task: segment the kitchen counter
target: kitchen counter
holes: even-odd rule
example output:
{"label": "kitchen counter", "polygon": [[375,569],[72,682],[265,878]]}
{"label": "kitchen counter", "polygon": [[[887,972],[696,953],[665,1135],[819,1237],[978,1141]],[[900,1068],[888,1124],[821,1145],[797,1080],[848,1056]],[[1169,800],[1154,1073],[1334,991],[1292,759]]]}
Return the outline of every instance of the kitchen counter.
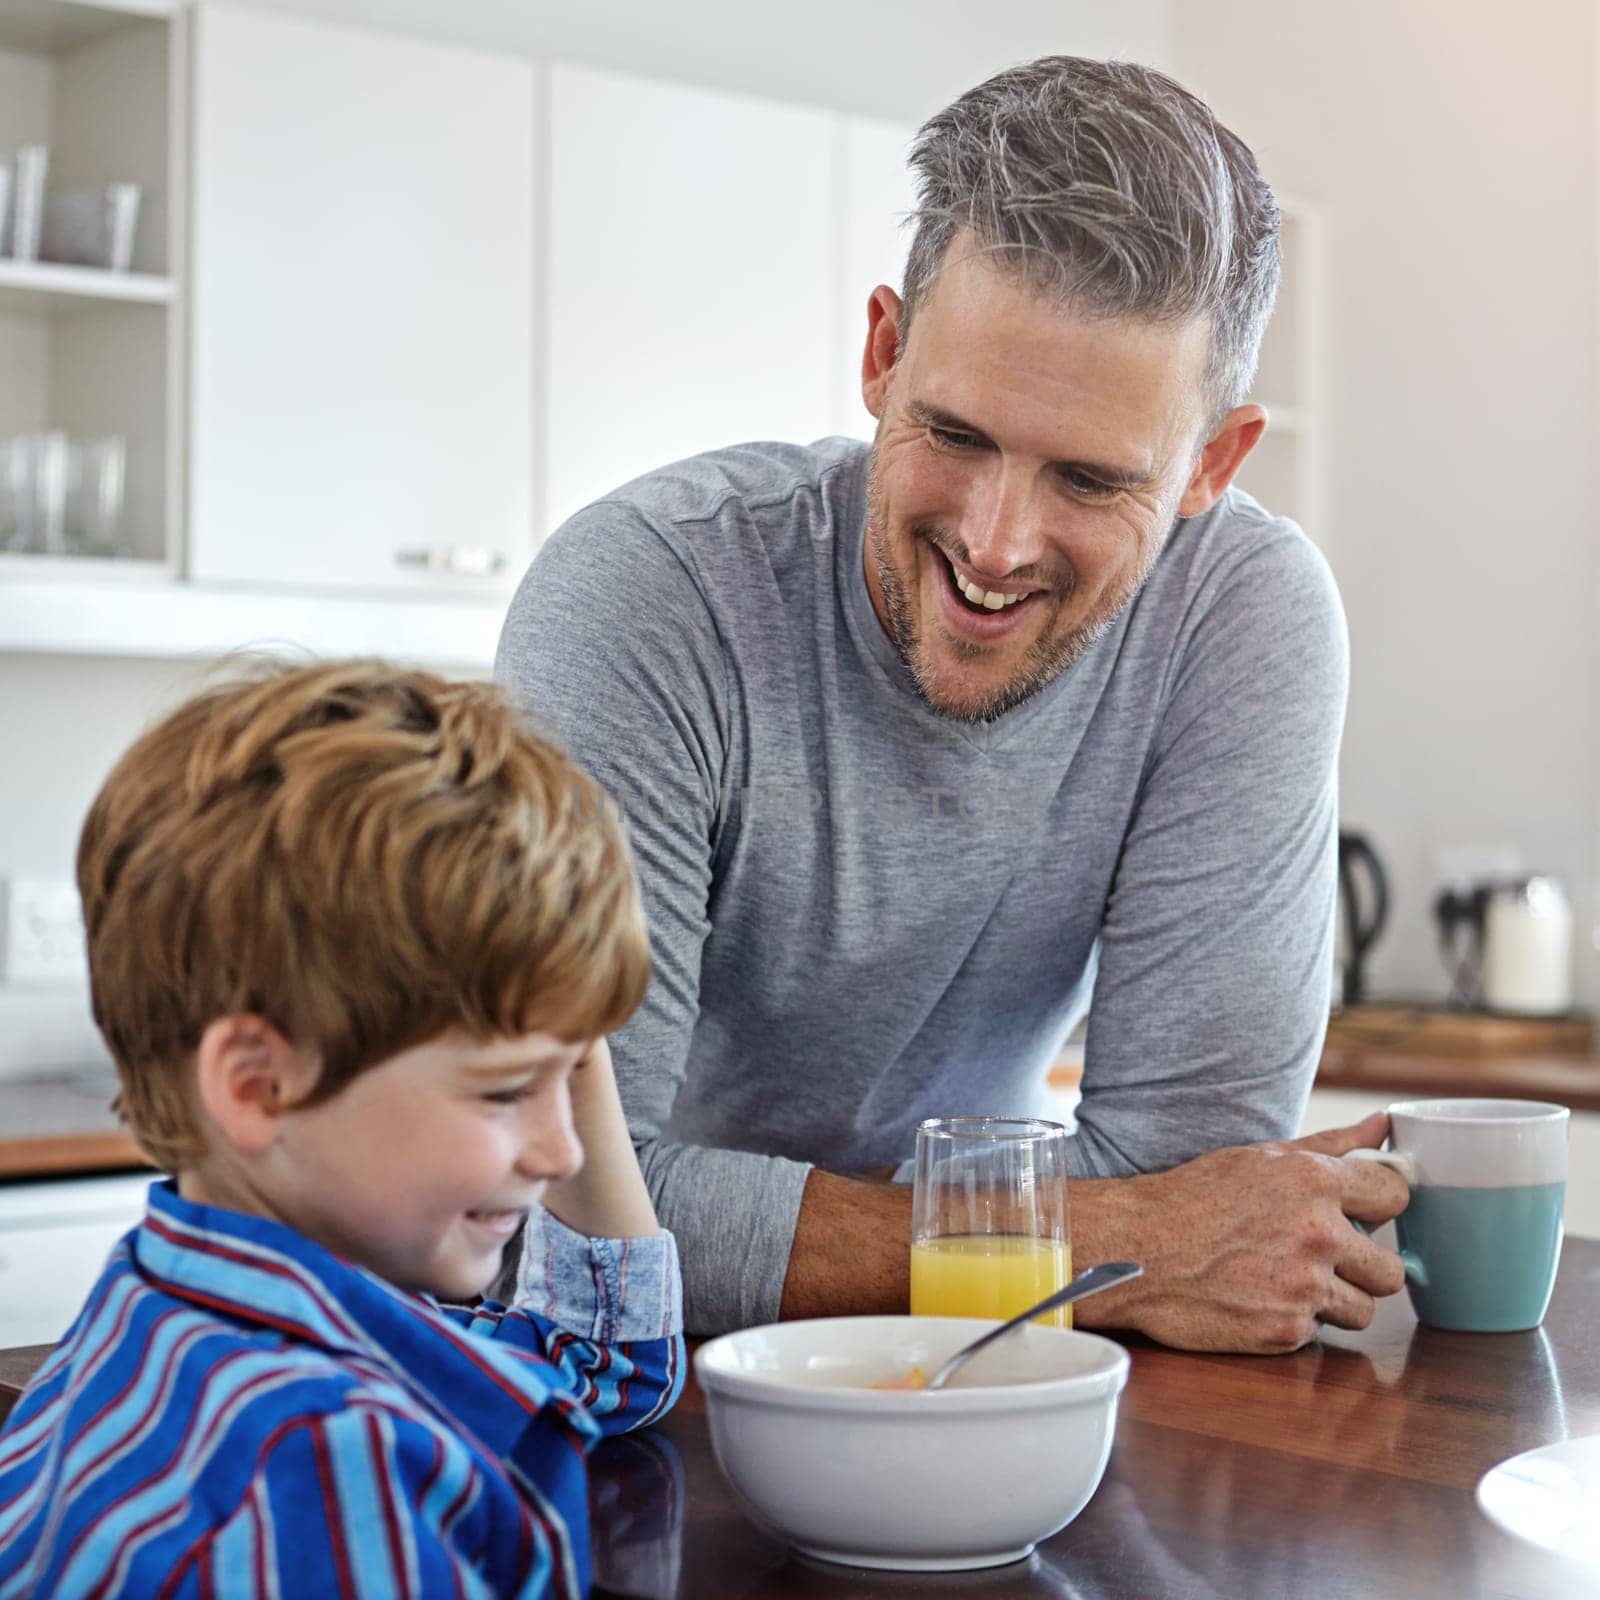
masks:
{"label": "kitchen counter", "polygon": [[109,1108],[118,1084],[110,1066],[73,1072],[0,1080],[0,1179],[45,1176],[53,1174],[128,1171],[149,1165]]}
{"label": "kitchen counter", "polygon": [[1377,1102],[1403,1097],[1485,1096],[1551,1101],[1581,1112],[1600,1112],[1600,1061],[1551,1053],[1530,1053],[1491,1057],[1446,1056],[1391,1049],[1330,1044],[1324,1051],[1315,1086],[1319,1090],[1337,1090],[1370,1093]]}

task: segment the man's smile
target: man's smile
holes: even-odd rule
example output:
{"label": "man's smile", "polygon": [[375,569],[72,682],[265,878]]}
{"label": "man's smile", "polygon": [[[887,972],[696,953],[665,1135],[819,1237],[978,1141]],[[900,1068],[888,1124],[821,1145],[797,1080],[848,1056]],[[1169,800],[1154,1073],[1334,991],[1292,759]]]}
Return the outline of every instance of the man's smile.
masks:
{"label": "man's smile", "polygon": [[936,545],[936,550],[950,570],[955,587],[973,607],[995,611],[1020,603],[1037,594],[1046,593],[1045,586],[1025,581],[985,579],[970,567]]}
{"label": "man's smile", "polygon": [[1050,588],[1018,580],[1000,581],[979,579],[968,566],[925,537],[919,534],[937,571],[940,611],[946,627],[965,642],[997,644],[1022,632],[1031,630],[1051,594]]}

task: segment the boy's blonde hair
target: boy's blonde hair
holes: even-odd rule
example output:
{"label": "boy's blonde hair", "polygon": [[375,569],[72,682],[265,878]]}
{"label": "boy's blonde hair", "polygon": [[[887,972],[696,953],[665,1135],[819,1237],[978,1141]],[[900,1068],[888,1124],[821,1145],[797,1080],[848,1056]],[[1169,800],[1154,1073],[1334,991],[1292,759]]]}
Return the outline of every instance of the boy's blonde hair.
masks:
{"label": "boy's blonde hair", "polygon": [[622,1024],[647,989],[650,959],[638,892],[621,825],[592,778],[525,724],[499,689],[369,661],[274,669],[197,695],[144,735],[119,761],[93,803],[79,843],[77,870],[87,932],[94,1015],[118,1065],[120,1111],[143,1150],[172,1172],[204,1152],[189,1086],[189,1061],[210,1021],[240,1012],[260,1015],[321,1066],[308,1106],[330,1098],[364,1069],[455,1026],[481,1037],[546,1031],[570,1042],[601,1036]]}

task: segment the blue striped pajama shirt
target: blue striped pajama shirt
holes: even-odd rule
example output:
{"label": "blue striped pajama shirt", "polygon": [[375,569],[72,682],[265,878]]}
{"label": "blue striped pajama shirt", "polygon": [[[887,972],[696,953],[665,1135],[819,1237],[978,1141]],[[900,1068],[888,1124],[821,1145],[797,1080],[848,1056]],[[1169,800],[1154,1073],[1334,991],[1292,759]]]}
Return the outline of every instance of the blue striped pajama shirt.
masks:
{"label": "blue striped pajama shirt", "polygon": [[596,1438],[656,1421],[682,1390],[681,1288],[671,1235],[627,1240],[588,1239],[535,1210],[515,1307],[451,1308],[397,1288],[273,1221],[187,1202],[163,1182],[152,1187],[147,1218],[118,1245],[83,1309],[0,1431],[0,1600],[37,1596],[394,1600],[398,1597],[583,1596],[589,1584],[586,1454]]}

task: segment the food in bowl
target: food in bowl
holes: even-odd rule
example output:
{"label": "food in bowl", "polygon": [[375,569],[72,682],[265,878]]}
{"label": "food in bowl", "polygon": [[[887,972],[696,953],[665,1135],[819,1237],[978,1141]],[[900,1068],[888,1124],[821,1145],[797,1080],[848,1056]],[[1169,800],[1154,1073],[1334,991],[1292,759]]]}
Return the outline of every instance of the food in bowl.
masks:
{"label": "food in bowl", "polygon": [[811,1320],[744,1330],[707,1342],[695,1357],[717,1459],[739,1499],[756,1520],[815,1558],[863,1566],[928,1571],[992,1566],[1021,1559],[1080,1514],[1103,1477],[1129,1363],[1123,1348],[1093,1333],[1030,1325],[978,1354],[940,1392],[880,1386],[917,1368],[930,1372],[994,1323],[959,1318],[887,1316]]}
{"label": "food in bowl", "polygon": [[887,1378],[873,1383],[868,1386],[876,1390],[895,1391],[908,1391],[923,1390],[928,1387],[929,1379],[922,1367],[914,1366],[904,1376]]}

